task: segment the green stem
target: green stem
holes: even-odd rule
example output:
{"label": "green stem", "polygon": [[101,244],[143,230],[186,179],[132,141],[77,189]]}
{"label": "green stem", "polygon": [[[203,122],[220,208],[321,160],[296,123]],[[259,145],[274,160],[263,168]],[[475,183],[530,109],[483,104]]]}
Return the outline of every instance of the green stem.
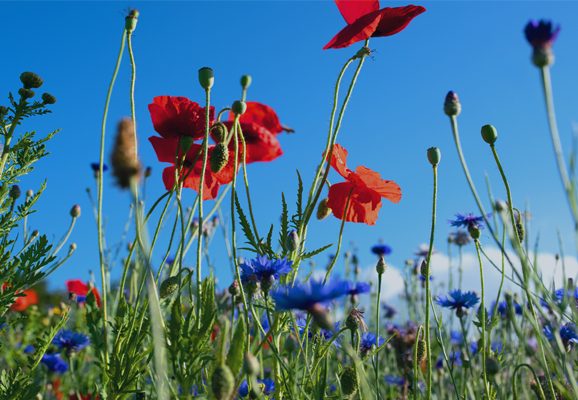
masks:
{"label": "green stem", "polygon": [[[376,303],[376,344],[379,348],[380,318],[380,301],[382,286],[382,279],[383,273],[378,273],[378,287]],[[376,352],[375,357],[375,375],[377,390],[377,398],[380,399],[381,397],[380,390],[379,367],[379,352]]]}
{"label": "green stem", "polygon": [[484,386],[484,391],[486,399],[490,399],[489,386],[487,375],[486,360],[487,356],[486,335],[486,324],[487,316],[486,318],[485,299],[485,289],[484,282],[483,265],[480,252],[480,247],[478,239],[474,239],[479,266],[480,275],[481,293],[481,302],[480,306],[481,310],[481,316],[480,320],[481,326],[481,346],[482,366]]}
{"label": "green stem", "polygon": [[133,51],[132,46],[132,31],[127,31],[127,47],[130,60],[131,70],[130,93],[129,92],[130,97],[131,119],[132,119],[134,136],[134,149],[135,161],[139,162],[138,161],[138,150],[137,129],[136,120],[135,101],[134,97],[136,76],[136,65]]}
{"label": "green stem", "polygon": [[426,291],[425,328],[427,360],[427,378],[426,382],[427,388],[427,400],[431,399],[432,395],[432,366],[431,353],[430,330],[430,312],[431,304],[430,281],[430,276],[431,270],[430,265],[431,257],[433,250],[433,246],[435,230],[437,201],[437,165],[433,165],[433,185],[432,208],[432,213],[430,237],[428,252],[426,259],[425,287]]}

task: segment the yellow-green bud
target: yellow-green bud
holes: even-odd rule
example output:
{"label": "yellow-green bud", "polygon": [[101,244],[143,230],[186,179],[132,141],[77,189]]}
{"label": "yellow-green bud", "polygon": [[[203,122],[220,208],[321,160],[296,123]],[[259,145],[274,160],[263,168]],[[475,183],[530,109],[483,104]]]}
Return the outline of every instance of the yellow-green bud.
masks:
{"label": "yellow-green bud", "polygon": [[161,283],[159,291],[159,295],[161,299],[162,299],[166,298],[174,293],[178,290],[179,284],[179,280],[178,276],[171,276],[166,279]]}
{"label": "yellow-green bud", "polygon": [[432,166],[437,166],[439,163],[441,159],[441,153],[438,147],[429,147],[427,151],[427,156],[428,160]]}
{"label": "yellow-green bud", "polygon": [[43,82],[42,78],[36,74],[32,72],[24,72],[20,75],[20,79],[25,89],[38,88],[42,86]]}
{"label": "yellow-green bud", "polygon": [[328,206],[328,199],[326,198],[320,201],[317,208],[316,216],[318,220],[322,220],[329,216],[331,214],[331,210]]}
{"label": "yellow-green bud", "polygon": [[384,257],[379,257],[379,259],[376,265],[376,272],[380,275],[384,273],[386,269],[386,265]]}
{"label": "yellow-green bud", "polygon": [[45,105],[46,104],[55,104],[56,102],[56,98],[52,95],[49,93],[43,93],[41,98]]}
{"label": "yellow-green bud", "polygon": [[247,108],[247,104],[243,101],[237,100],[232,105],[231,109],[234,114],[239,116],[244,114],[245,113]]}
{"label": "yellow-green bud", "polygon": [[81,213],[81,209],[80,205],[76,204],[71,208],[70,212],[70,216],[73,218],[77,218],[80,217]]}
{"label": "yellow-green bud", "polygon": [[230,399],[233,393],[235,383],[235,379],[230,369],[227,365],[223,364],[216,367],[211,378],[211,387],[214,395],[217,400],[226,400]]}
{"label": "yellow-green bud", "polygon": [[136,27],[138,20],[139,15],[139,11],[133,8],[125,18],[125,28],[127,32],[132,33],[136,28]]}
{"label": "yellow-green bud", "polygon": [[210,158],[210,162],[211,170],[216,173],[222,170],[227,164],[229,160],[229,152],[227,146],[223,143],[218,143],[214,148],[211,154]]}
{"label": "yellow-green bud", "polygon": [[249,75],[243,75],[240,80],[241,85],[243,89],[246,89],[251,85],[252,81],[252,77]]}
{"label": "yellow-green bud", "polygon": [[345,396],[349,396],[353,394],[357,391],[358,387],[358,380],[356,372],[353,367],[350,366],[345,368],[341,374],[340,379],[342,392]]}
{"label": "yellow-green bud", "polygon": [[495,143],[498,137],[497,131],[495,127],[491,125],[488,124],[481,127],[481,134],[484,141],[489,144],[491,145]]}
{"label": "yellow-green bud", "polygon": [[198,70],[198,77],[200,85],[206,90],[207,90],[211,89],[214,84],[214,73],[212,69],[208,67],[204,67]]}

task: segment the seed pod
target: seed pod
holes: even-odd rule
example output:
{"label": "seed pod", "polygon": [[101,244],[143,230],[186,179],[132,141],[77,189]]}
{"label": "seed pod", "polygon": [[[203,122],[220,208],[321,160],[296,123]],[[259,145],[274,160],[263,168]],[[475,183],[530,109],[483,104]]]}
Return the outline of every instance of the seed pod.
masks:
{"label": "seed pod", "polygon": [[218,143],[214,148],[211,154],[210,159],[210,165],[212,172],[216,173],[222,170],[227,164],[229,160],[229,152],[227,146],[223,143]]}
{"label": "seed pod", "polygon": [[340,379],[342,392],[345,396],[349,396],[353,394],[357,391],[358,387],[358,380],[356,372],[353,367],[350,366],[345,368],[341,374]]}
{"label": "seed pod", "polygon": [[214,395],[217,400],[228,400],[232,396],[234,388],[235,383],[235,379],[230,369],[227,365],[223,364],[216,367],[213,373],[211,380],[211,387]]}
{"label": "seed pod", "polygon": [[131,179],[138,178],[141,170],[140,163],[136,156],[136,148],[134,126],[132,120],[128,118],[123,118],[118,125],[116,139],[111,158],[112,170],[113,174],[117,179],[117,184],[122,188],[129,188]]}
{"label": "seed pod", "polygon": [[159,293],[160,298],[162,299],[166,298],[171,295],[178,290],[179,285],[179,281],[178,276],[171,276],[166,279],[161,283]]}

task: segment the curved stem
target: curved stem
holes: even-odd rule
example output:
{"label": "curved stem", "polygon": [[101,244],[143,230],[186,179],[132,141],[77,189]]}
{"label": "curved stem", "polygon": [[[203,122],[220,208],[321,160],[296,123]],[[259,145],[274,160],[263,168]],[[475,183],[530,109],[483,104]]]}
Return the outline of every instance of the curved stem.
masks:
{"label": "curved stem", "polygon": [[130,95],[130,99],[131,117],[134,129],[133,128],[134,136],[134,151],[135,161],[139,162],[138,161],[138,146],[137,133],[136,116],[134,94],[135,90],[136,72],[136,65],[133,52],[132,45],[132,31],[127,31],[127,47],[130,60],[131,68]]}

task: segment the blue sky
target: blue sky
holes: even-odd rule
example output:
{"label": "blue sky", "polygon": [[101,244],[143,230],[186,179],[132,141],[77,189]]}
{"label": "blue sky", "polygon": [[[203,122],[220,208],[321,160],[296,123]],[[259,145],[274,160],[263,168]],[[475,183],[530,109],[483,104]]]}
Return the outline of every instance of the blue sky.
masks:
{"label": "blue sky", "polygon": [[[124,24],[124,15],[129,7],[139,8],[141,15],[133,40],[137,63],[136,103],[142,161],[154,170],[146,188],[149,203],[163,193],[159,164],[146,138],[154,134],[146,105],[157,95],[181,95],[202,102],[202,89],[197,85],[196,69],[208,65],[215,70],[214,104],[221,109],[240,96],[239,77],[248,72],[254,79],[247,98],[274,106],[283,122],[296,130],[296,134],[280,136],[285,155],[271,163],[250,165],[249,172],[258,223],[262,231],[279,219],[281,191],[293,205],[296,186],[295,169],[299,169],[307,186],[325,143],[333,86],[340,67],[360,46],[323,52],[322,48],[345,23],[331,1],[301,2],[120,2],[24,2],[2,3],[3,14],[14,16],[3,21],[0,34],[5,38],[0,83],[3,93],[17,89],[19,72],[29,69],[45,78],[45,89],[59,98],[52,115],[29,120],[23,128],[44,132],[60,127],[61,132],[49,145],[51,156],[39,163],[33,176],[23,182],[22,189],[36,188],[45,177],[49,185],[38,206],[39,212],[31,218],[31,225],[57,240],[67,228],[69,207],[78,202],[84,212],[72,237],[79,247],[74,257],[51,278],[51,285],[61,287],[64,278],[88,279],[88,270],[98,270],[95,223],[85,188],[95,189],[89,164],[97,160],[102,110]],[[523,36],[523,27],[530,18],[550,18],[563,26],[555,47],[556,63],[552,70],[559,124],[565,149],[569,152],[572,122],[577,120],[578,69],[578,2],[421,2],[428,9],[397,36],[373,39],[369,45],[375,52],[362,69],[338,141],[350,151],[349,166],[364,165],[401,184],[404,199],[397,206],[385,200],[376,226],[346,224],[344,247],[354,241],[363,264],[374,262],[368,248],[380,239],[394,247],[391,262],[400,266],[429,235],[431,169],[426,158],[426,148],[437,145],[441,150],[437,247],[444,248],[449,228],[447,222],[456,212],[476,211],[459,164],[448,121],[442,110],[443,98],[449,89],[457,91],[464,106],[460,121],[463,148],[480,191],[484,193],[484,175],[488,173],[496,198],[505,197],[490,151],[478,134],[482,124],[494,123],[500,135],[497,145],[511,183],[518,208],[528,204],[533,215],[531,236],[540,235],[540,248],[554,253],[557,248],[556,231],[561,230],[567,252],[573,254],[571,223],[551,151],[538,71],[529,61],[531,50]],[[105,198],[108,243],[119,241],[128,213],[129,196],[116,188],[107,174]],[[118,119],[129,114],[129,63],[125,57],[111,104],[108,145]],[[336,241],[340,221],[332,218],[314,223],[310,230],[311,248]],[[217,270],[223,284],[229,284],[229,266],[217,256]],[[221,239],[214,240],[212,251],[217,254],[224,252]],[[187,191],[185,203],[192,204],[195,192]],[[324,264],[330,251],[318,258]],[[486,232],[484,242],[491,243]],[[116,266],[112,277],[120,273]]]}

